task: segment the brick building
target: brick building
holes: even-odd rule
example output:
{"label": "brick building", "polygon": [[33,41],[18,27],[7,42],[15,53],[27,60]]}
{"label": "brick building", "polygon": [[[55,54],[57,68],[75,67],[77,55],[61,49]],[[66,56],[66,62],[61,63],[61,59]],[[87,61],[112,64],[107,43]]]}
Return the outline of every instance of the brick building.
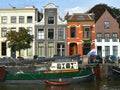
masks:
{"label": "brick building", "polygon": [[120,32],[119,25],[116,19],[114,19],[110,13],[109,13],[107,9],[103,14],[98,20],[95,25],[96,36],[95,43],[96,41],[97,54],[103,57],[108,56],[106,55],[111,55],[120,56],[120,40],[119,42]]}
{"label": "brick building", "polygon": [[76,54],[85,55],[93,48],[95,48],[95,30],[94,15],[92,14],[79,13],[75,13],[72,15],[68,15],[68,14],[66,15],[67,21],[67,45],[68,55],[74,55]]}

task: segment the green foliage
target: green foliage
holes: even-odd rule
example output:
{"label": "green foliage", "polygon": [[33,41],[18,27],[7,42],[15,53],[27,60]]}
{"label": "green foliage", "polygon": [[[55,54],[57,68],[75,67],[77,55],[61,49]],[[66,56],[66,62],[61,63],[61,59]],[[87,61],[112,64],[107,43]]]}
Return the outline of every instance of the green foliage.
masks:
{"label": "green foliage", "polygon": [[34,55],[33,59],[34,58],[35,60],[38,56],[39,55]]}
{"label": "green foliage", "polygon": [[19,32],[13,31],[12,30],[7,33],[6,35],[8,43],[8,47],[11,48],[12,51],[19,51],[19,57],[20,55],[20,50],[25,49],[27,49],[31,47],[30,44],[33,40],[33,35],[28,34],[28,30],[25,29],[25,28],[21,28],[20,27]]}
{"label": "green foliage", "polygon": [[107,6],[106,4],[99,4],[97,5],[96,5],[88,11],[86,12],[89,13],[94,13],[95,15],[95,21],[96,23],[98,19],[99,19],[106,9],[108,10],[113,17],[114,18],[116,19],[119,24],[120,27],[120,10],[114,7]]}

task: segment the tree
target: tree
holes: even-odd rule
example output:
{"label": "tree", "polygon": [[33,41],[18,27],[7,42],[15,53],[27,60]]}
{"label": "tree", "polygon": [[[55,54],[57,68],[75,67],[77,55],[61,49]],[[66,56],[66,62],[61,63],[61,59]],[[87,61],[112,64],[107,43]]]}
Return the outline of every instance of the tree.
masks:
{"label": "tree", "polygon": [[106,9],[108,10],[113,17],[114,18],[116,19],[119,24],[119,28],[120,26],[120,10],[114,7],[111,7],[105,4],[98,4],[94,6],[94,7],[87,11],[87,13],[94,13],[95,15],[95,21],[96,23],[98,19],[99,19]]}
{"label": "tree", "polygon": [[10,50],[15,52],[16,51],[20,52],[19,53],[19,58],[21,56],[20,53],[21,50],[23,49],[24,50],[32,47],[30,46],[31,42],[33,42],[33,37],[34,39],[33,35],[28,34],[28,30],[27,30],[24,28],[20,28],[18,32],[10,30],[6,35],[7,39],[6,41],[8,42],[8,47],[12,49]]}

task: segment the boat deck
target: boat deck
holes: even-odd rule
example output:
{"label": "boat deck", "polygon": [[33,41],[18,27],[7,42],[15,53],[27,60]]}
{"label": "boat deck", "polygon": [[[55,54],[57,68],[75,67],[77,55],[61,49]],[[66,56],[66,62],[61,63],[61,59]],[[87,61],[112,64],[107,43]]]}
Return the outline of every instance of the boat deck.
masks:
{"label": "boat deck", "polygon": [[51,71],[47,71],[43,72],[46,74],[53,73],[58,73],[71,72],[78,72],[80,70],[53,70]]}

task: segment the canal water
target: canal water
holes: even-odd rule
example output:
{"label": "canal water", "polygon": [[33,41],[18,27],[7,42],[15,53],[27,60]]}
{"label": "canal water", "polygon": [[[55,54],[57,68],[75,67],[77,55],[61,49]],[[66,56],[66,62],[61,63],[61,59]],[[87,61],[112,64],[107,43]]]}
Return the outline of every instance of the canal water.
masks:
{"label": "canal water", "polygon": [[0,90],[120,90],[120,81],[112,80],[102,80],[100,81],[85,82],[71,84],[69,85],[59,86],[55,86],[43,84],[42,83],[36,84],[26,84],[28,83],[24,84],[26,83],[22,84],[9,84],[1,83],[0,86]]}

